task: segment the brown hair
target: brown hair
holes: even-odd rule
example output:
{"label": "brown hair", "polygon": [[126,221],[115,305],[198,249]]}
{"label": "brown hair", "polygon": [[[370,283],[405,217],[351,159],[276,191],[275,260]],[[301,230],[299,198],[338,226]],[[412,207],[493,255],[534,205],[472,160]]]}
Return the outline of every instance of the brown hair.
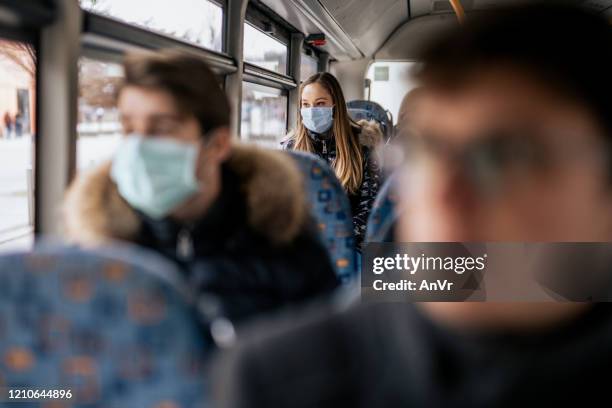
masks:
{"label": "brown hair", "polygon": [[[301,96],[305,87],[310,84],[317,83],[327,90],[331,96],[334,107],[332,131],[335,139],[337,150],[337,156],[333,166],[335,172],[345,190],[350,193],[355,193],[360,188],[363,178],[363,155],[359,141],[354,128],[359,126],[349,117],[343,93],[339,83],[335,77],[329,73],[323,72],[311,76],[301,84],[299,95]],[[297,127],[294,136],[295,143],[294,149],[313,153],[314,149],[311,141],[303,124],[301,115],[297,115]]]}
{"label": "brown hair", "polygon": [[127,55],[124,62],[125,78],[119,91],[124,87],[131,86],[162,90],[170,94],[182,113],[195,116],[199,123],[203,134],[220,127],[229,126],[230,110],[228,100],[215,75],[203,59],[187,54],[169,50],[163,50],[155,53],[132,53]]}

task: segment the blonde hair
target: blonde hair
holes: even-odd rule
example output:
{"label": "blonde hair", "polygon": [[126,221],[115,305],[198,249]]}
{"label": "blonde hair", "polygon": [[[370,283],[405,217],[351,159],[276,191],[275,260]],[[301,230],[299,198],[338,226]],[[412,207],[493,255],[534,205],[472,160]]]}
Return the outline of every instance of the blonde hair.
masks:
{"label": "blonde hair", "polygon": [[[333,118],[332,133],[336,143],[337,155],[333,167],[335,173],[343,187],[348,193],[352,194],[358,191],[363,179],[363,155],[358,137],[355,135],[353,127],[360,126],[349,117],[344,97],[340,85],[334,76],[326,72],[322,72],[311,76],[301,84],[299,95],[301,96],[305,87],[310,84],[317,83],[327,90],[331,96],[334,107],[333,112]],[[313,153],[314,149],[312,142],[302,121],[301,115],[297,115],[297,127],[293,137],[295,142],[293,149]]]}

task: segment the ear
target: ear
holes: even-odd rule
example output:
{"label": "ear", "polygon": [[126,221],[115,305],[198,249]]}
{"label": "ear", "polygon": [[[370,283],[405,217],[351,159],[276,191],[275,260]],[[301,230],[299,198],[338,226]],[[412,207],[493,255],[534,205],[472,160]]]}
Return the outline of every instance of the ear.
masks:
{"label": "ear", "polygon": [[220,163],[228,159],[231,152],[231,144],[232,146],[230,131],[228,127],[221,127],[212,131],[209,136],[209,140],[207,144],[207,149],[210,153],[210,158]]}

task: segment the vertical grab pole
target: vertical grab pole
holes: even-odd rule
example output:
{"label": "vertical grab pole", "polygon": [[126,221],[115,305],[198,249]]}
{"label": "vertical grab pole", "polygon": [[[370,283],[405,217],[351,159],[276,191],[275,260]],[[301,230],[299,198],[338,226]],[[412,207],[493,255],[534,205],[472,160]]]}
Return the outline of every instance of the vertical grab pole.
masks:
{"label": "vertical grab pole", "polygon": [[290,56],[290,76],[292,76],[297,86],[289,91],[288,122],[288,128],[292,128],[297,122],[297,118],[299,106],[299,88],[301,73],[301,64],[302,50],[304,39],[304,35],[301,33],[291,33]]}

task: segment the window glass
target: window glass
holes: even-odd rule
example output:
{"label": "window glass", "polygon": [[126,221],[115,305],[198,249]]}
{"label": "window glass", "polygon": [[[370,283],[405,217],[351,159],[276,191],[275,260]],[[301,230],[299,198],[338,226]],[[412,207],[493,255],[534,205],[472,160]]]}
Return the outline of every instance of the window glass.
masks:
{"label": "window glass", "polygon": [[35,138],[36,56],[34,48],[29,44],[4,40],[0,39],[0,204],[0,251],[19,248],[26,248],[31,245],[33,236],[34,210],[34,142]]}
{"label": "window glass", "polygon": [[252,83],[244,82],[243,87],[241,125],[241,136],[242,140],[256,143],[268,147],[278,147],[287,130],[287,105],[288,101],[286,93],[281,90]]}
{"label": "window glass", "polygon": [[[415,63],[404,61],[380,61],[371,64],[366,77],[371,80],[370,91],[370,100],[375,101],[391,112],[395,121],[397,120],[399,108],[404,95],[417,85],[411,78],[410,70]],[[366,99],[367,97],[367,88],[366,90]]]}
{"label": "window glass", "polygon": [[204,47],[217,51],[222,51],[223,9],[209,0],[80,0],[81,7],[94,13],[115,18],[124,22],[154,31]]}
{"label": "window glass", "polygon": [[79,171],[91,168],[111,158],[118,144],[121,134],[121,126],[117,109],[115,105],[115,95],[123,75],[123,70],[121,65],[114,63],[104,62],[81,57],[79,61],[79,85],[77,138],[77,167]]}
{"label": "window glass", "polygon": [[244,30],[244,60],[248,62],[259,66],[263,68],[283,74],[287,73],[287,61],[288,47],[281,42],[248,23],[245,23]]}
{"label": "window glass", "polygon": [[302,52],[301,58],[300,81],[303,81],[307,79],[318,71],[318,65],[316,59]]}

